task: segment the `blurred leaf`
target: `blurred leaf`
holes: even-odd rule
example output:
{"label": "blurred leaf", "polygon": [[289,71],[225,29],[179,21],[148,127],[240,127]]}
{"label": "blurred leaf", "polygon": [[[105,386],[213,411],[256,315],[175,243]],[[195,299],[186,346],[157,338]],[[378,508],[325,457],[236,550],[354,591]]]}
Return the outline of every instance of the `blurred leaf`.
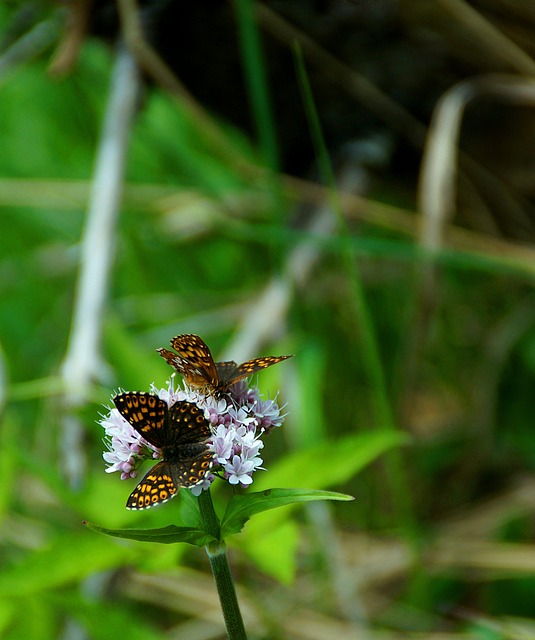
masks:
{"label": "blurred leaf", "polygon": [[271,467],[266,474],[255,478],[255,488],[263,489],[267,485],[292,486],[299,485],[315,489],[336,485],[347,482],[357,473],[385,452],[408,441],[408,437],[404,433],[388,430],[361,433],[336,440],[326,441],[316,446],[297,451],[288,455],[281,461]]}
{"label": "blurred leaf", "polygon": [[130,522],[133,514],[124,507],[130,491],[135,487],[135,481],[121,481],[118,473],[106,474],[104,461],[97,459],[93,466],[93,472],[87,478],[80,492],[69,491],[68,487],[62,487],[61,483],[53,482],[52,487],[56,490],[63,503],[69,506],[83,520],[101,519],[109,526],[118,528]]}
{"label": "blurred leaf", "polygon": [[151,383],[163,384],[166,369],[163,365],[163,361],[154,350],[161,345],[154,345],[152,349],[144,347],[126,327],[114,317],[108,317],[105,328],[105,338],[106,350],[111,361],[117,368],[117,378],[116,383],[118,387],[128,390],[148,390]]}
{"label": "blurred leaf", "polygon": [[0,430],[0,524],[10,507],[12,498],[15,493],[14,488],[16,477],[15,471],[17,464],[15,452],[17,451],[17,446],[19,437],[18,428],[19,427],[13,414],[11,412],[2,420],[2,427]]}
{"label": "blurred leaf", "polygon": [[86,521],[86,526],[92,530],[109,536],[126,539],[147,542],[155,542],[165,544],[170,544],[182,542],[201,547],[211,542],[215,542],[214,538],[202,530],[191,527],[179,527],[172,525],[157,529],[108,529]]}
{"label": "blurred leaf", "polygon": [[17,400],[27,400],[37,398],[44,398],[61,394],[64,390],[64,384],[62,379],[58,376],[50,376],[43,378],[35,379],[10,385],[9,389],[9,393],[12,399]]}
{"label": "blurred leaf", "polygon": [[5,637],[4,634],[7,628],[11,626],[11,622],[15,615],[17,610],[17,605],[15,601],[10,599],[5,598],[0,601],[0,637]]}
{"label": "blurred leaf", "polygon": [[59,621],[55,610],[50,605],[42,595],[30,594],[25,597],[13,599],[15,606],[15,615],[13,616],[12,623],[4,635],[2,635],[3,640],[56,640],[58,636]]}
{"label": "blurred leaf", "polygon": [[[498,621],[493,619],[486,624],[484,620],[480,622],[473,623],[469,628],[469,632],[478,640],[522,640],[522,636],[511,636],[502,632]],[[524,640],[528,640],[527,636]]]}
{"label": "blurred leaf", "polygon": [[255,563],[261,571],[283,584],[291,584],[295,578],[297,549],[300,542],[300,533],[298,525],[291,520],[286,519],[272,527],[266,528],[261,531],[256,530],[256,536],[240,536],[238,545]]}
{"label": "blurred leaf", "polygon": [[321,388],[325,378],[326,362],[326,348],[318,342],[313,342],[309,341],[299,348],[299,355],[294,365],[298,371],[298,377],[296,381],[296,392],[294,396],[297,400],[298,406],[294,406],[294,402],[292,398],[291,414],[300,415],[294,430],[295,434],[292,441],[299,449],[312,446],[328,438],[328,426],[326,422],[322,404],[323,400],[322,394],[318,394],[317,390]]}
{"label": "blurred leaf", "polygon": [[48,548],[29,553],[19,564],[9,567],[5,566],[0,574],[0,597],[11,595],[31,595],[42,590],[60,586],[79,581],[92,573],[120,566],[131,559],[136,554],[130,548],[113,544],[81,530],[58,536]]}
{"label": "blurred leaf", "polygon": [[333,492],[303,489],[281,489],[277,488],[254,493],[233,496],[228,505],[221,524],[221,535],[222,539],[239,532],[252,516],[261,512],[297,503],[324,500],[350,501],[355,499],[351,496]]}
{"label": "blurred leaf", "polygon": [[162,640],[169,637],[165,632],[157,630],[146,621],[140,613],[133,610],[131,605],[116,601],[112,603],[102,602],[91,602],[71,594],[63,594],[50,598],[54,605],[58,607],[65,614],[75,619],[87,633],[88,637],[92,640],[106,640],[124,638],[131,640]]}

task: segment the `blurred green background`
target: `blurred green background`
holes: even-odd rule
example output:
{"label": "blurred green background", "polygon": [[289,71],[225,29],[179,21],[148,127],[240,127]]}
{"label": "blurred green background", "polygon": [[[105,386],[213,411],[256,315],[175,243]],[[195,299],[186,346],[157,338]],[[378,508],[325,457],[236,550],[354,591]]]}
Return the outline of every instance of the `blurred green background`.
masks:
{"label": "blurred green background", "polygon": [[[84,529],[83,519],[108,527],[154,527],[178,522],[178,500],[144,513],[125,511],[124,504],[134,484],[104,473],[102,428],[96,423],[116,388],[147,390],[152,382],[163,387],[171,372],[154,350],[182,331],[200,334],[218,356],[243,360],[261,355],[294,353],[297,357],[260,374],[261,390],[288,403],[286,423],[265,442],[265,470],[257,473],[251,490],[279,486],[332,489],[355,495],[355,502],[284,510],[259,516],[229,542],[231,562],[251,639],[482,639],[535,637],[535,441],[533,434],[535,371],[535,151],[534,92],[535,20],[531,3],[478,1],[274,2],[252,5],[248,2],[144,3],[143,21],[153,45],[198,101],[192,104],[140,48],[144,70],[130,130],[119,215],[105,237],[87,238],[90,205],[116,59],[114,3],[77,1],[67,5],[15,2],[0,5],[0,324],[2,417],[0,435],[0,637],[9,639],[224,638],[224,627],[204,551],[114,540]],[[463,116],[458,145],[466,155],[432,156],[430,131],[443,137],[437,149],[457,148],[454,130],[437,117],[439,101],[461,81],[469,82],[470,101],[464,113],[450,104],[449,116]],[[92,315],[80,310],[80,295],[94,288],[105,304]],[[98,280],[99,252],[110,239],[113,259],[107,279]],[[428,177],[433,168],[442,176],[453,165],[454,179],[441,190]],[[75,346],[92,316],[95,341]],[[95,279],[81,286],[80,268],[93,268],[98,261]],[[214,499],[221,510],[230,493],[219,486]]]}

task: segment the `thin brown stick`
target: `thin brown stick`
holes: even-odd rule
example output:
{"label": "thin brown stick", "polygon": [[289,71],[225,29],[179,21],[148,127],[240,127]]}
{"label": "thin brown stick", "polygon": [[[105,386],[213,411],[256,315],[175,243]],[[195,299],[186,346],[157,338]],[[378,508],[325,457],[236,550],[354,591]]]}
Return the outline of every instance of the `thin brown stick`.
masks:
{"label": "thin brown stick", "polygon": [[387,122],[392,129],[410,141],[414,146],[421,148],[425,142],[426,127],[416,119],[405,109],[379,89],[365,77],[343,63],[319,45],[309,36],[258,1],[255,5],[255,13],[261,25],[275,38],[290,47],[296,42],[301,46],[305,59],[310,61],[323,70],[332,82],[363,105],[368,110]]}
{"label": "thin brown stick", "polygon": [[520,47],[481,14],[463,0],[436,0],[436,4],[447,12],[453,18],[470,32],[470,36],[483,44],[488,55],[492,55],[519,73],[531,77],[535,76],[535,61]]}
{"label": "thin brown stick", "polygon": [[48,69],[49,73],[56,76],[61,76],[67,74],[75,65],[80,51],[84,42],[89,26],[89,18],[93,0],[75,0],[69,4],[67,22],[63,36],[55,52]]}

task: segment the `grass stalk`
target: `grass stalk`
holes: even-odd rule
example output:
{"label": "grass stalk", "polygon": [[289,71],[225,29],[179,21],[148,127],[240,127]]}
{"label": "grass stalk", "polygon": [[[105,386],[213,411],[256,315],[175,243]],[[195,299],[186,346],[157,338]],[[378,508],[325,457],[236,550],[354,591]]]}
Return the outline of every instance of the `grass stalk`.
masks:
{"label": "grass stalk", "polygon": [[[295,50],[297,72],[311,134],[317,157],[320,174],[326,184],[330,185],[330,199],[332,208],[337,217],[342,261],[351,285],[351,301],[358,324],[361,350],[359,356],[364,366],[370,385],[374,415],[371,423],[383,428],[398,429],[389,399],[386,381],[378,344],[378,340],[372,319],[372,315],[367,303],[363,283],[358,267],[357,257],[351,243],[349,231],[338,194],[336,182],[318,116],[300,48],[296,45]],[[385,455],[385,466],[390,490],[393,496],[398,519],[406,533],[412,539],[416,539],[416,525],[408,481],[404,471],[400,451],[395,448]]]}

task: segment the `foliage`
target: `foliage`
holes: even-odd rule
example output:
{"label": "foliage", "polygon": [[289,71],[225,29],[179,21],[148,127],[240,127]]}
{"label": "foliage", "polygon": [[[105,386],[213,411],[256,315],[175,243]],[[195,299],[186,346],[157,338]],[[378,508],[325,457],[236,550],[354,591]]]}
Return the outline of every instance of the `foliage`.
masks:
{"label": "foliage", "polygon": [[[114,52],[100,41],[88,39],[72,74],[55,80],[45,71],[52,47],[1,76],[0,161],[0,358],[0,635],[5,639],[69,637],[65,629],[82,627],[90,638],[160,638],[204,615],[207,584],[197,550],[180,545],[139,544],[124,538],[207,543],[187,496],[148,512],[130,513],[123,506],[134,485],[104,474],[100,428],[94,423],[114,388],[147,390],[152,381],[162,386],[171,372],[155,351],[180,331],[200,333],[218,353],[268,292],[278,291],[277,303],[264,306],[270,340],[268,353],[296,353],[291,366],[264,372],[258,380],[266,393],[281,389],[280,401],[289,403],[287,423],[267,440],[264,467],[249,492],[229,495],[228,488],[214,488],[214,500],[235,559],[237,578],[253,610],[267,609],[254,617],[252,638],[294,637],[284,621],[291,603],[298,622],[320,614],[326,629],[360,630],[354,612],[366,618],[371,637],[384,628],[404,639],[411,632],[449,631],[452,638],[514,638],[533,630],[532,524],[535,500],[535,443],[532,424],[535,351],[532,237],[527,219],[495,221],[462,177],[458,216],[432,263],[418,241],[412,152],[403,151],[401,170],[373,172],[370,198],[353,207],[330,191],[292,183],[283,175],[248,171],[263,159],[271,168],[280,164],[264,88],[255,87],[256,110],[265,125],[259,147],[241,130],[219,123],[233,162],[199,133],[199,125],[185,107],[156,85],[147,88],[132,132],[111,282],[105,310],[99,375],[74,413],[84,426],[79,485],[68,482],[61,368],[71,332],[78,263],[96,147],[100,135]],[[332,497],[335,490],[356,496],[356,501],[332,508],[330,503],[266,511],[282,504]],[[329,235],[306,225],[327,199],[333,210]],[[18,4],[0,7],[0,24],[9,24]],[[506,123],[481,136],[509,139]],[[91,528],[123,538],[119,541],[83,528],[82,521],[98,522]],[[500,181],[521,184],[520,173],[500,174]],[[299,73],[303,86],[310,72],[305,54]],[[305,115],[314,122],[313,84]],[[321,148],[321,117],[311,135]],[[297,258],[304,264],[302,278],[291,271]],[[516,149],[500,160],[511,169]],[[405,21],[420,20],[408,7]],[[533,195],[515,194],[517,204]],[[48,21],[52,8],[37,16]],[[472,143],[480,130],[470,129]]]}

